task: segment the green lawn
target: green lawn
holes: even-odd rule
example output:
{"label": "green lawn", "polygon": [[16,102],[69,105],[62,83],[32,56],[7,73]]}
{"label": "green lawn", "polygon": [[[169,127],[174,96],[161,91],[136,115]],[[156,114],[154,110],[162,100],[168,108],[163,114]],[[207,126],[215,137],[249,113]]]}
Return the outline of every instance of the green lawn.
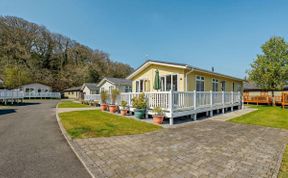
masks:
{"label": "green lawn", "polygon": [[58,108],[78,108],[91,107],[89,105],[85,105],[85,104],[78,103],[71,101],[62,101],[59,105],[58,103]]}
{"label": "green lawn", "polygon": [[287,178],[288,176],[288,148],[287,145],[285,151],[283,155],[281,167],[278,175],[278,178]]}
{"label": "green lawn", "polygon": [[102,137],[106,137],[123,135],[140,134],[147,132],[155,131],[162,128],[162,127],[155,125],[132,119],[125,117],[123,117],[98,110],[92,110],[90,111],[77,111],[73,112],[61,113],[60,116],[62,123],[64,127],[68,133],[72,138],[83,138]]}
{"label": "green lawn", "polygon": [[[239,117],[229,120],[229,122],[232,122],[246,124],[258,125],[262,126],[271,127],[277,128],[288,129],[288,109],[282,109],[281,107],[263,106],[249,106],[251,107],[259,109],[258,110]],[[281,167],[278,176],[280,178],[284,178],[288,177],[288,148],[286,145],[285,153],[284,151]]]}
{"label": "green lawn", "polygon": [[253,108],[257,108],[258,110],[239,117],[229,120],[229,122],[241,123],[246,124],[258,125],[262,126],[278,128],[288,129],[288,109],[282,109],[281,107],[263,106],[249,106]]}

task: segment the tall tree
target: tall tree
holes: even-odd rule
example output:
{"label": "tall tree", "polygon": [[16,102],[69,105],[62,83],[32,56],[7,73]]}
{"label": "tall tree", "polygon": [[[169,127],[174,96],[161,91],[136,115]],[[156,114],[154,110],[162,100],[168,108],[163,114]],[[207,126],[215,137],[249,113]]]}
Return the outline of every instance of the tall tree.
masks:
{"label": "tall tree", "polygon": [[275,105],[274,91],[283,89],[284,85],[286,85],[288,81],[288,45],[282,37],[273,37],[266,42],[266,43],[261,46],[263,54],[257,55],[256,59],[251,65],[251,69],[252,70],[248,71],[249,76],[249,80],[252,80],[257,85],[263,89],[272,90],[273,105]]}
{"label": "tall tree", "polygon": [[28,71],[25,67],[24,65],[15,65],[11,66],[7,66],[4,70],[4,78],[5,76],[4,84],[6,87],[10,89],[17,88],[22,85],[28,82],[30,82],[30,75]]}
{"label": "tall tree", "polygon": [[[52,33],[43,26],[38,25],[17,17],[9,16],[0,16],[0,76],[4,76],[5,81],[7,76],[8,78],[7,87],[13,87],[9,82],[13,80],[9,76],[15,76],[16,69],[12,69],[11,66],[19,67],[20,65],[22,71],[16,71],[29,74],[29,78],[31,82],[39,82],[50,85],[56,90],[60,91],[71,86],[78,86],[85,82],[99,82],[104,76],[125,77],[130,74],[133,70],[129,65],[112,61],[107,53],[96,49],[92,49],[60,34]],[[19,80],[24,80],[20,83],[25,83],[29,81],[24,78],[18,77]]]}

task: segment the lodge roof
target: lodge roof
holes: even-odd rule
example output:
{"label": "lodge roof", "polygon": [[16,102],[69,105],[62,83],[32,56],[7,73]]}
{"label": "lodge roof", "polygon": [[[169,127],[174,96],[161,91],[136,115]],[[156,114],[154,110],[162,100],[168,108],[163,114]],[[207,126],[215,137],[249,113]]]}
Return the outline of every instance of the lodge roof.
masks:
{"label": "lodge roof", "polygon": [[192,66],[188,64],[181,63],[171,62],[156,60],[147,60],[140,66],[131,74],[125,79],[133,79],[131,78],[140,72],[140,71],[144,70],[145,67],[150,64],[163,65],[165,65],[173,67],[178,67],[178,68],[194,70],[215,75],[224,77],[229,78],[240,81],[244,81],[245,80],[236,77],[223,74],[212,71],[211,71],[204,69],[199,68],[194,66]]}

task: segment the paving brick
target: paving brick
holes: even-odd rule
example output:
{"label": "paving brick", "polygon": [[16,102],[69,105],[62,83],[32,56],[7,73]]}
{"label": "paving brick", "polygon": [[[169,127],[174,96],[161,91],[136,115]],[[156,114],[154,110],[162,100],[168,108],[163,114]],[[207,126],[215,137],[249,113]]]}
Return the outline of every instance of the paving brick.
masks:
{"label": "paving brick", "polygon": [[247,125],[211,120],[206,121],[175,128],[165,129],[161,131],[137,135],[121,136],[106,138],[76,139],[72,141],[79,149],[76,150],[92,170],[96,177],[165,177],[259,177],[270,177],[277,172],[276,168],[277,162],[281,155],[282,146],[288,142],[288,132],[278,129],[269,128]]}

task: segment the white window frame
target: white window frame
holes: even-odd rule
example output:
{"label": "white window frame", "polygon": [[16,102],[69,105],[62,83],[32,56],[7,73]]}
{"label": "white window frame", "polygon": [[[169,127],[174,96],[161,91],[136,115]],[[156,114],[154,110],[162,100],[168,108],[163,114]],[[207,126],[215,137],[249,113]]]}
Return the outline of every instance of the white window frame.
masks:
{"label": "white window frame", "polygon": [[[148,80],[147,78],[142,78],[144,79],[140,79],[135,81],[136,85],[136,92],[145,92],[146,90],[145,85],[145,81],[149,81]],[[143,81],[142,84],[142,89],[144,90],[140,91],[140,84],[141,82],[139,81]],[[139,91],[137,91],[137,81],[138,83],[138,87]]]}
{"label": "white window frame", "polygon": [[173,73],[171,74],[161,75],[160,77],[161,85],[161,89],[163,84],[162,83],[161,77],[162,78],[163,76],[164,80],[164,83],[163,90],[160,91],[167,91],[166,88],[167,88],[166,83],[166,77],[170,75],[171,83],[171,89],[169,90],[170,92],[173,88],[173,76],[177,76],[177,91],[179,91],[179,74],[177,73]]}
{"label": "white window frame", "polygon": [[205,77],[203,76],[198,75],[196,76],[195,77],[195,89],[197,92],[197,81],[203,82],[204,83],[203,87],[203,91],[205,91]]}
{"label": "white window frame", "polygon": [[[227,83],[224,79],[222,82],[221,80],[221,91],[225,91],[224,92],[226,91]],[[224,84],[224,90],[223,87],[223,82]]]}
{"label": "white window frame", "polygon": [[[219,80],[214,78],[212,80],[212,91],[217,92],[219,89]],[[218,90],[214,90],[214,84],[217,84],[217,88],[216,89]],[[205,84],[204,83],[204,85],[205,85]]]}

